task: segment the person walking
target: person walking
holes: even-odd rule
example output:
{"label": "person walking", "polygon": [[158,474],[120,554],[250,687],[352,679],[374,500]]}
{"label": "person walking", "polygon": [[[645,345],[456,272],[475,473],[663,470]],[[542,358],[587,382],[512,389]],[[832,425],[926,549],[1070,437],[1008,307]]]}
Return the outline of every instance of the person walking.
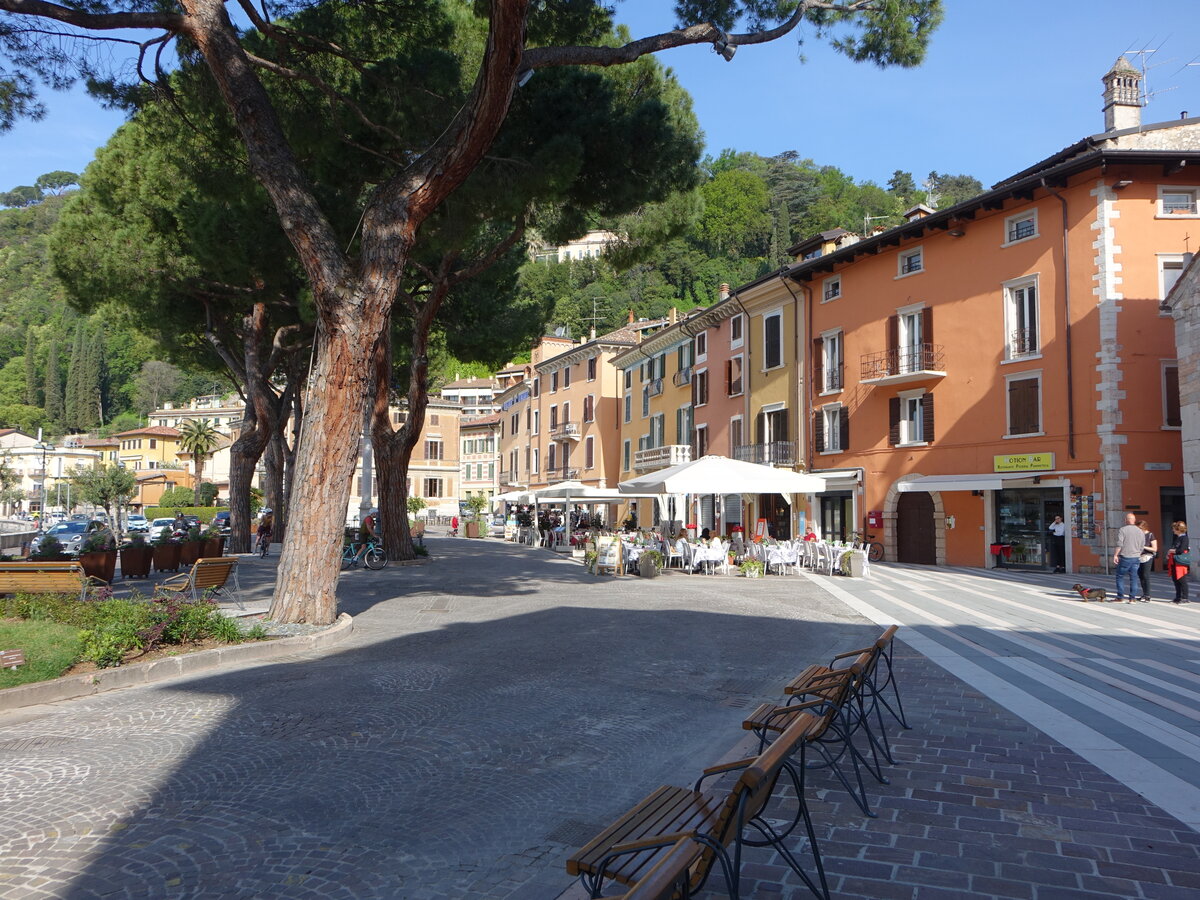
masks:
{"label": "person walking", "polygon": [[1134,597],[1139,596],[1135,591],[1135,577],[1138,571],[1145,542],[1143,532],[1136,524],[1136,516],[1132,513],[1126,513],[1126,525],[1120,528],[1117,534],[1113,561],[1116,566],[1116,600],[1132,604]]}
{"label": "person walking", "polygon": [[259,523],[256,531],[258,543],[257,550],[263,558],[267,558],[269,551],[269,547],[272,541],[273,529],[273,510],[268,507],[263,509]]}
{"label": "person walking", "polygon": [[1190,565],[1190,547],[1186,523],[1182,521],[1177,521],[1172,524],[1173,539],[1172,545],[1168,553],[1168,571],[1175,587],[1175,597],[1172,602],[1176,604],[1189,603],[1187,581]]}
{"label": "person walking", "polygon": [[1141,589],[1140,602],[1150,602],[1150,575],[1158,549],[1158,542],[1156,536],[1150,531],[1145,520],[1138,520],[1136,524],[1143,533],[1145,544],[1139,560],[1139,577]]}
{"label": "person walking", "polygon": [[1066,524],[1061,516],[1056,515],[1048,528],[1051,536],[1050,544],[1052,569],[1056,573],[1065,572],[1065,546]]}

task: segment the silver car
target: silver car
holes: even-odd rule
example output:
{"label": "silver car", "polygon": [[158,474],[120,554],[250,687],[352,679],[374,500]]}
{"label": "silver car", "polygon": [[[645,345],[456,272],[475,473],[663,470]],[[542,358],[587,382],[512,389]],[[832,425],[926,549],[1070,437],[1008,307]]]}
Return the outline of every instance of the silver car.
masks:
{"label": "silver car", "polygon": [[75,557],[79,554],[80,548],[88,523],[84,521],[67,521],[55,525],[46,531],[46,535],[52,535],[61,543],[64,552]]}

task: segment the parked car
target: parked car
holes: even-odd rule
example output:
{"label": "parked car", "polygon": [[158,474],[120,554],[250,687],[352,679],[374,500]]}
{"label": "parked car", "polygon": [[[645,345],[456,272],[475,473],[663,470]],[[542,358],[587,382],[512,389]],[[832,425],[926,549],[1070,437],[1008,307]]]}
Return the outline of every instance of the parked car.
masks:
{"label": "parked car", "polygon": [[230,516],[230,510],[220,510],[215,515],[212,521],[212,527],[217,528],[222,535],[228,535],[231,533]]}
{"label": "parked car", "polygon": [[496,514],[490,520],[488,531],[489,536],[496,537],[504,537],[506,521],[504,514]]}
{"label": "parked car", "polygon": [[164,535],[168,536],[174,532],[174,517],[166,517],[164,518],[156,518],[150,524],[148,534],[151,540],[155,540]]}
{"label": "parked car", "polygon": [[148,533],[150,526],[149,522],[143,514],[131,513],[126,517],[126,531],[132,532]]}
{"label": "parked car", "polygon": [[72,520],[54,525],[45,534],[52,535],[62,544],[64,552],[74,556],[78,555],[82,541],[88,525],[87,521],[76,521]]}

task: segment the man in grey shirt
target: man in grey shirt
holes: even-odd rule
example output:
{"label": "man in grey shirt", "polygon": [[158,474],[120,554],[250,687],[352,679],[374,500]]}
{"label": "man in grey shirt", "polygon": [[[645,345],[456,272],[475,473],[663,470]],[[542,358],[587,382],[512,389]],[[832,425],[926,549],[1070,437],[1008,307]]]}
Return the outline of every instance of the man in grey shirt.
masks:
{"label": "man in grey shirt", "polygon": [[[1136,524],[1136,515],[1127,512],[1125,525],[1117,531],[1116,546],[1113,561],[1116,566],[1116,579],[1117,601],[1124,600],[1130,604],[1137,595],[1135,589],[1135,582],[1139,567],[1139,559],[1145,545],[1145,535]],[[1127,583],[1128,587],[1127,592],[1122,586]]]}

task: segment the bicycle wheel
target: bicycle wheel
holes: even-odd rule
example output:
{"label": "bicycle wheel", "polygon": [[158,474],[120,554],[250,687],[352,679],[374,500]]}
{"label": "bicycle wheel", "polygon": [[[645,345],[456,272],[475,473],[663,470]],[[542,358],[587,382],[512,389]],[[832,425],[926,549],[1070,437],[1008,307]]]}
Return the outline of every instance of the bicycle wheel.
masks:
{"label": "bicycle wheel", "polygon": [[387,564],[388,560],[382,548],[372,545],[366,551],[364,555],[364,561],[367,567],[374,570],[378,570],[384,568]]}
{"label": "bicycle wheel", "polygon": [[872,542],[869,544],[868,555],[869,562],[877,562],[882,560],[884,556],[884,550],[883,545],[879,542]]}
{"label": "bicycle wheel", "polygon": [[261,558],[266,558],[268,554],[268,550],[271,542],[263,535],[259,540],[259,550]]}
{"label": "bicycle wheel", "polygon": [[341,559],[341,567],[343,570],[349,567],[353,559],[354,555],[353,546],[347,545],[344,549]]}

